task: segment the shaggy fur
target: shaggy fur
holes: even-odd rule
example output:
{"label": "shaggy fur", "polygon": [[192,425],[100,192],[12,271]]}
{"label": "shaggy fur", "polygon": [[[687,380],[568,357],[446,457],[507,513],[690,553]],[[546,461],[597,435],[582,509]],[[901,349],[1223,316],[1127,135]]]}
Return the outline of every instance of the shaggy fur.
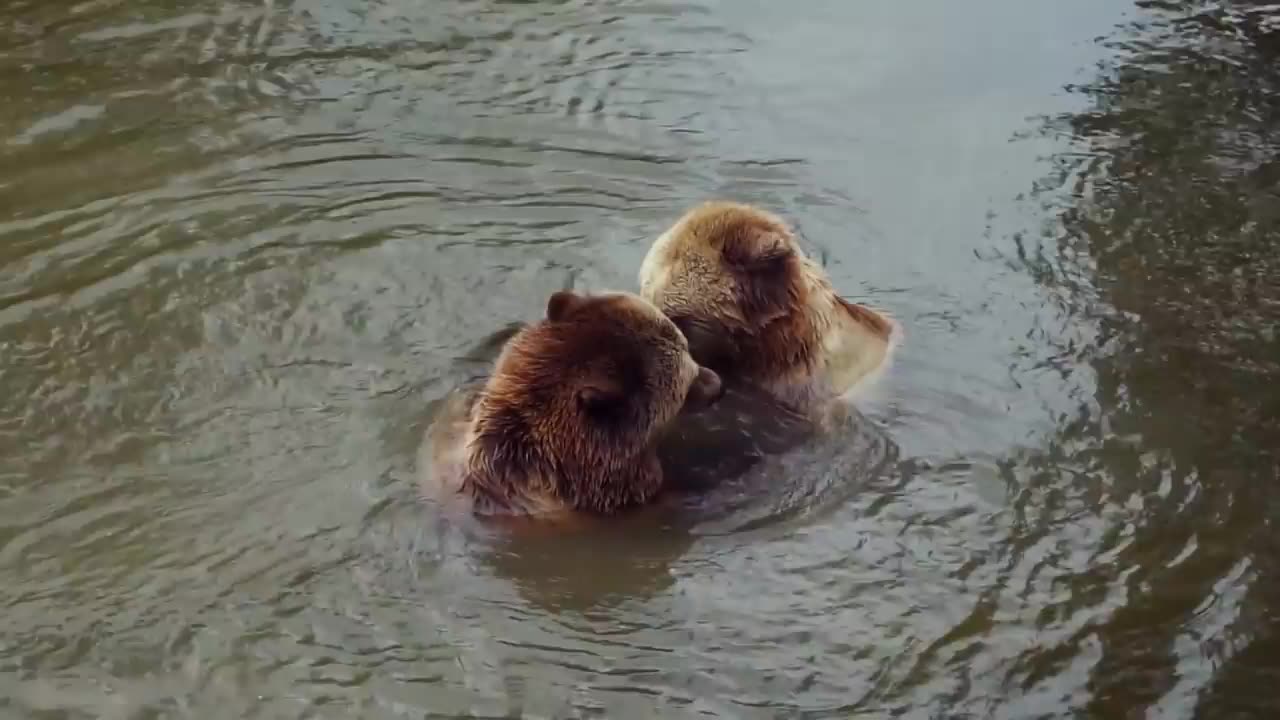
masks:
{"label": "shaggy fur", "polygon": [[463,495],[479,514],[539,515],[569,510],[606,514],[650,502],[662,489],[663,473],[653,448],[661,433],[684,408],[700,409],[720,397],[720,381],[714,372],[698,366],[689,353],[687,341],[670,320],[638,296],[622,293],[583,296],[561,291],[549,299],[545,320],[519,331],[506,344],[489,379],[478,394],[456,396],[431,437],[433,460],[443,474],[438,483],[446,495]]}
{"label": "shaggy fur", "polygon": [[654,242],[644,260],[639,275],[642,296],[668,315],[688,338],[694,359],[719,373],[726,380],[760,387],[786,404],[805,411],[820,405],[824,399],[846,394],[886,362],[896,338],[896,325],[881,313],[839,298],[821,267],[804,254],[790,228],[777,216],[752,206],[729,202],[708,202],[690,210]]}

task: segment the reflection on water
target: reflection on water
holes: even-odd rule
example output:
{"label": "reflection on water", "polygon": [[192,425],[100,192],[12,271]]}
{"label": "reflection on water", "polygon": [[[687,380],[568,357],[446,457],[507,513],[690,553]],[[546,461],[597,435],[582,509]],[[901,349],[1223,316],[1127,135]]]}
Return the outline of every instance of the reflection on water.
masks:
{"label": "reflection on water", "polygon": [[[1280,471],[1276,259],[1277,12],[1265,3],[912,3],[736,3],[255,0],[14,2],[0,8],[0,428],[0,710],[18,717],[544,716],[641,717],[1267,717],[1275,713],[1278,585],[1275,482]],[[513,541],[446,524],[415,499],[415,452],[435,402],[477,373],[511,324],[534,319],[556,288],[630,287],[648,242],[691,203],[716,194],[759,203],[795,219],[843,294],[891,310],[908,330],[897,364],[850,432],[762,464],[713,492],[593,533]]]}
{"label": "reflection on water", "polygon": [[1280,125],[1280,25],[1275,6],[1247,3],[1225,5],[1168,3],[1112,42],[1115,53],[1095,79],[1077,88],[1093,106],[1052,120],[1049,128],[1076,136],[1083,155],[1062,155],[1053,181],[1071,183],[1074,201],[1064,210],[1057,252],[1041,254],[1031,263],[1046,285],[1067,290],[1072,312],[1094,318],[1101,341],[1072,351],[1096,373],[1096,391],[1047,450],[1031,454],[1028,475],[1050,484],[1072,476],[1092,509],[1116,513],[1104,557],[1075,595],[1102,601],[1104,587],[1124,599],[1105,617],[1052,651],[1063,657],[1090,641],[1097,653],[1088,708],[1099,717],[1115,717],[1135,707],[1154,707],[1171,715],[1264,717],[1280,709],[1275,693],[1262,691],[1278,670],[1276,609],[1280,607],[1276,480],[1280,473],[1280,393],[1273,382],[1280,370],[1280,268],[1275,251],[1280,210]]}

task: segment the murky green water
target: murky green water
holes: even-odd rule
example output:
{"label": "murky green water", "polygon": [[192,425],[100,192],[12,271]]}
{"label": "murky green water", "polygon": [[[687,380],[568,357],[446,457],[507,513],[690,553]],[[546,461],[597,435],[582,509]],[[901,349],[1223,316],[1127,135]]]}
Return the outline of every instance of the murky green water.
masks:
{"label": "murky green water", "polygon": [[[1265,718],[1280,712],[1280,490],[1280,237],[1280,23],[1264,4],[1076,2],[411,2],[407,0],[9,0],[0,15],[0,718],[557,716],[562,717]],[[487,337],[538,315],[549,292],[564,286],[630,288],[648,241],[690,203],[716,194],[760,203],[795,219],[845,294],[892,310],[908,331],[896,368],[863,409],[874,425],[863,441],[808,457],[778,482],[805,486],[785,509],[746,497],[721,514],[669,524],[635,520],[592,539],[471,546],[414,502],[415,451],[434,402],[475,371]]]}

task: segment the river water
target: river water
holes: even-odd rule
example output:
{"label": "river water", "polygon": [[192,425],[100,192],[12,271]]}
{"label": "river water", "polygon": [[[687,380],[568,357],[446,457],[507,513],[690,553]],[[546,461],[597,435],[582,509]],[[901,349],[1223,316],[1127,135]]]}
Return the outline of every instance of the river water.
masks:
{"label": "river water", "polygon": [[[255,0],[8,0],[0,15],[0,718],[566,717],[1263,718],[1280,712],[1280,501],[1280,262],[1275,251],[1280,210],[1280,27],[1268,5],[1025,0],[870,2]],[[537,318],[553,289],[631,288],[648,242],[690,204],[715,195],[758,203],[794,219],[844,295],[890,310],[907,332],[895,366],[864,405],[863,439],[793,466],[777,482],[803,487],[785,506],[745,497],[724,514],[672,524],[633,520],[594,535],[485,545],[449,532],[414,496],[418,442],[438,400],[482,367],[504,327]]]}

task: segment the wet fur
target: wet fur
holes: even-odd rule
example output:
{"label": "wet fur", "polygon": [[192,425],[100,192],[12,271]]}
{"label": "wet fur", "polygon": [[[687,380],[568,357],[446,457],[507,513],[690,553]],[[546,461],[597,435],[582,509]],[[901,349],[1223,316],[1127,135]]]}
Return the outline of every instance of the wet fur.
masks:
{"label": "wet fur", "polygon": [[546,319],[516,332],[504,346],[490,377],[481,387],[461,390],[449,398],[427,437],[428,460],[435,475],[423,487],[444,501],[465,503],[478,515],[566,517],[578,512],[606,515],[651,502],[663,488],[663,472],[653,449],[661,433],[685,407],[699,408],[719,398],[720,379],[691,360],[686,341],[666,316],[634,294],[614,293],[588,297],[562,291],[549,299]]}
{"label": "wet fur", "polygon": [[847,395],[887,363],[899,333],[895,322],[878,312],[839,297],[821,267],[803,253],[792,230],[777,216],[753,206],[730,202],[708,202],[690,210],[652,244],[640,271],[641,295],[665,312],[688,337],[695,360],[719,373],[726,382],[759,387],[790,407],[806,412],[822,410],[829,398]]}

